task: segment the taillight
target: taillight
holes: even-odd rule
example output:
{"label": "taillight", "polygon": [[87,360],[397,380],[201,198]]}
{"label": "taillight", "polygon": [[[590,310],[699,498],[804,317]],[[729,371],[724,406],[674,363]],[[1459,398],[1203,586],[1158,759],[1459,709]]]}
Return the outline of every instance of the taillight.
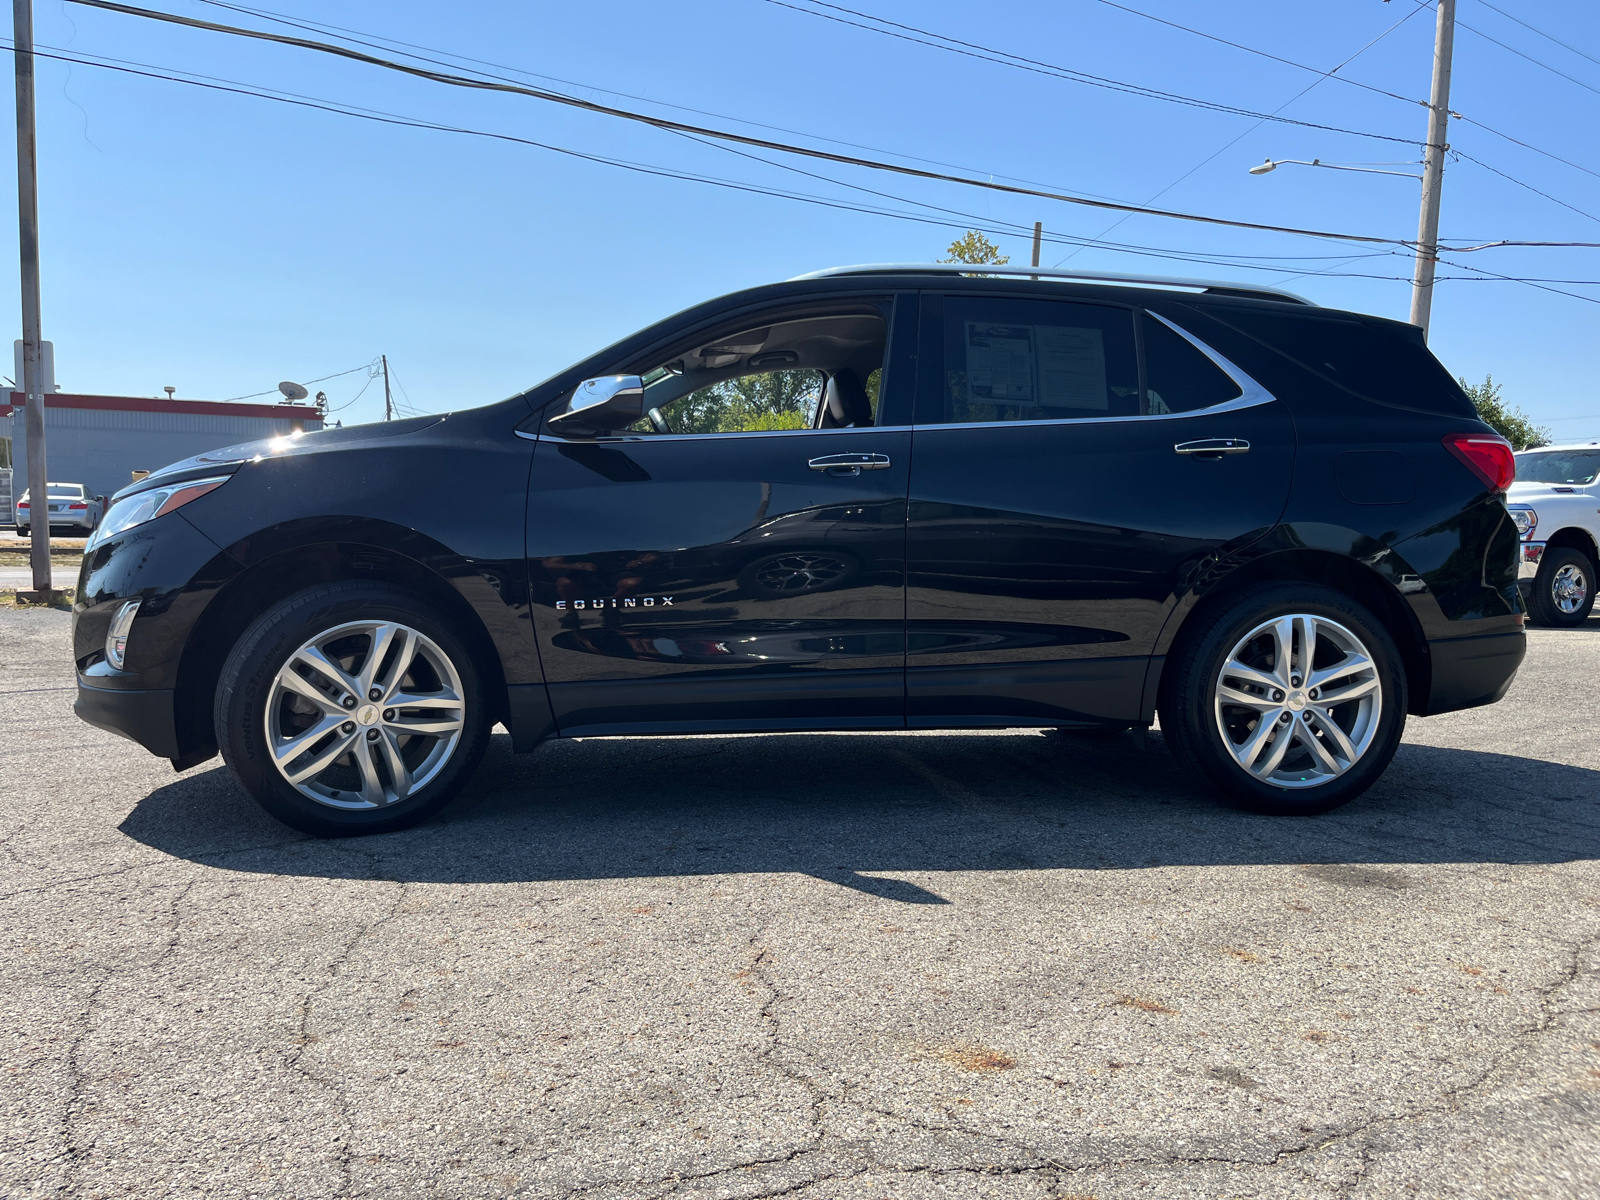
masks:
{"label": "taillight", "polygon": [[1505,492],[1515,479],[1515,459],[1513,449],[1505,439],[1495,434],[1458,433],[1446,435],[1442,440],[1443,445],[1459,460],[1463,463],[1492,491]]}
{"label": "taillight", "polygon": [[87,510],[87,504],[83,503],[73,503],[68,506],[68,510]]}
{"label": "taillight", "polygon": [[30,502],[25,499],[19,502],[17,506],[18,509],[26,509],[30,508]]}

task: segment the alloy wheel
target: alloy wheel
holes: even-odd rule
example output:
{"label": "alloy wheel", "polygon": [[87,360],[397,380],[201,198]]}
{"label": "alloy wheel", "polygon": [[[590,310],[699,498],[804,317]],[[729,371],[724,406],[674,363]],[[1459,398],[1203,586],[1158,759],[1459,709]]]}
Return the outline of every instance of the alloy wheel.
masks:
{"label": "alloy wheel", "polygon": [[1351,629],[1322,616],[1292,613],[1261,623],[1240,639],[1225,659],[1215,679],[1215,717],[1224,745],[1240,768],[1264,783],[1290,790],[1316,787],[1344,775],[1362,759],[1374,740],[1382,713],[1382,689],[1374,656]]}
{"label": "alloy wheel", "polygon": [[1553,577],[1551,585],[1551,598],[1558,609],[1564,614],[1573,614],[1579,611],[1583,606],[1588,594],[1588,582],[1582,569],[1575,564],[1569,563],[1560,568]]}
{"label": "alloy wheel", "polygon": [[342,624],[316,635],[291,654],[272,680],[265,716],[267,743],[271,759],[286,782],[317,803],[343,809],[377,809],[400,802],[430,783],[449,761],[465,730],[464,692],[459,674],[442,648],[417,630],[394,622],[364,621]]}

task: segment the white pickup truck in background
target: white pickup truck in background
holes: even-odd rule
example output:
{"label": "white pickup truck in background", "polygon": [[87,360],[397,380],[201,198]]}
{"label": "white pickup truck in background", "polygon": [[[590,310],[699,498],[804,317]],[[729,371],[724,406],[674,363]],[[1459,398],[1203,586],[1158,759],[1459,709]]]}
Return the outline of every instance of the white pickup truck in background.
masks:
{"label": "white pickup truck in background", "polygon": [[1581,445],[1537,447],[1517,454],[1516,478],[1508,493],[1506,502],[1521,536],[1519,584],[1523,588],[1531,618],[1540,625],[1573,627],[1585,623],[1594,604],[1600,547],[1600,442]]}

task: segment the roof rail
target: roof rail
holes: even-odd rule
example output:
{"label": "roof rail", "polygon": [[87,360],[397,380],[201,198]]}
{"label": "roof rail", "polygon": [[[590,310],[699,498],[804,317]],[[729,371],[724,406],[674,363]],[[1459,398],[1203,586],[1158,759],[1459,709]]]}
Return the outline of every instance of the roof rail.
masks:
{"label": "roof rail", "polygon": [[1280,288],[1204,279],[1024,266],[981,264],[913,263],[884,263],[844,266],[824,269],[793,277],[798,280],[857,275],[906,275],[919,274],[942,275],[996,275],[1037,279],[1145,286],[1295,303],[1315,307],[1314,301]]}

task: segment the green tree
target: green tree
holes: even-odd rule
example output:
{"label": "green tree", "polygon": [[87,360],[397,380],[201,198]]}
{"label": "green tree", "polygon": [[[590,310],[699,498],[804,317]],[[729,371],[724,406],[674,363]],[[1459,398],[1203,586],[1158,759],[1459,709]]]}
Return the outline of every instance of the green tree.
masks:
{"label": "green tree", "polygon": [[723,381],[700,389],[667,406],[665,413],[674,431],[684,433],[741,432],[756,430],[803,428],[809,424],[821,392],[821,377],[816,371],[799,369],[767,372]]}
{"label": "green tree", "polygon": [[1532,419],[1519,408],[1511,408],[1501,397],[1501,386],[1493,382],[1492,375],[1487,375],[1481,384],[1470,383],[1463,377],[1458,380],[1472,401],[1481,419],[1504,437],[1518,450],[1549,443],[1552,439],[1551,431],[1546,427],[1534,425]]}
{"label": "green tree", "polygon": [[946,251],[951,256],[940,261],[946,263],[957,263],[979,265],[1004,265],[1009,263],[1009,255],[1000,255],[998,246],[990,241],[978,230],[969,230],[950,244]]}

